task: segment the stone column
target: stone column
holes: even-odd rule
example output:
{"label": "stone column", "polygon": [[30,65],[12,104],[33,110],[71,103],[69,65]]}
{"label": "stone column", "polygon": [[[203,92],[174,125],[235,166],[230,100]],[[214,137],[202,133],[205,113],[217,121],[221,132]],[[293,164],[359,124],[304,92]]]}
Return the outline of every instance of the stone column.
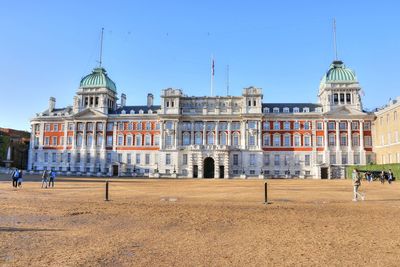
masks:
{"label": "stone column", "polygon": [[262,123],[263,122],[259,121],[257,123],[257,145],[258,149],[261,149],[262,147]]}
{"label": "stone column", "polygon": [[191,135],[190,144],[193,145],[194,145],[195,141],[194,143],[194,121],[191,121]]}
{"label": "stone column", "polygon": [[240,140],[241,143],[239,144],[242,149],[245,149],[246,147],[246,140],[247,134],[246,125],[247,121],[246,120],[242,120],[241,123]]}
{"label": "stone column", "polygon": [[214,178],[222,178],[224,177],[219,177],[219,168],[220,164],[219,159],[219,154],[216,154],[214,158]]}
{"label": "stone column", "polygon": [[203,139],[203,145],[206,145],[206,126],[207,122],[204,121],[203,124],[203,137],[202,135]]}
{"label": "stone column", "polygon": [[193,178],[193,156],[191,152],[189,152],[187,158],[188,156],[188,163],[187,161],[188,167],[187,165],[188,169],[187,167],[188,172],[187,176],[190,178]]}
{"label": "stone column", "polygon": [[159,146],[161,150],[164,149],[164,122],[162,121],[158,122],[160,123],[160,144]]}
{"label": "stone column", "polygon": [[219,121],[216,121],[215,126],[215,141],[214,139],[215,145],[219,145],[219,127],[218,129],[219,125]]}
{"label": "stone column", "polygon": [[199,154],[197,159],[198,171],[198,178],[204,178],[203,165],[203,158],[201,154]]}
{"label": "stone column", "polygon": [[230,166],[229,161],[229,153],[226,153],[224,156],[224,167],[225,165],[224,174],[224,178],[228,179],[229,177]]}
{"label": "stone column", "polygon": [[231,126],[232,122],[230,121],[226,123],[228,124],[227,128],[228,130],[227,141],[227,145],[230,146],[231,146],[231,137],[232,139],[231,134]]}
{"label": "stone column", "polygon": [[359,143],[360,159],[360,163],[361,165],[365,165],[366,163],[366,158],[364,144],[364,121],[362,120],[360,120],[360,128],[359,126],[360,133],[359,137],[360,139]]}
{"label": "stone column", "polygon": [[177,147],[180,146],[181,140],[181,132],[178,121],[175,121],[174,124],[175,135],[174,138],[175,136],[174,140],[175,138],[174,146],[175,148],[179,148]]}

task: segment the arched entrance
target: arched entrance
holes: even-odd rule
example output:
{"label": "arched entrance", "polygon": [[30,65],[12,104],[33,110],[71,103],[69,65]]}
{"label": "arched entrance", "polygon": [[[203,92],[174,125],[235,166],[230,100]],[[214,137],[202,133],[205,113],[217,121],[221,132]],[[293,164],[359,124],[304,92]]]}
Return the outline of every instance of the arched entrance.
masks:
{"label": "arched entrance", "polygon": [[214,170],[215,168],[214,159],[210,157],[208,157],[204,159],[204,178],[214,178]]}

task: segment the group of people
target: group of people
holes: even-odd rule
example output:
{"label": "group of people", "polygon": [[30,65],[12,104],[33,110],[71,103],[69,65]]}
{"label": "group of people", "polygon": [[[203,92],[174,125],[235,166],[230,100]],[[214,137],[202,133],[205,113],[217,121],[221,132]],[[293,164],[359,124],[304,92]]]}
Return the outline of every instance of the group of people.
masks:
{"label": "group of people", "polygon": [[16,169],[12,172],[11,179],[12,177],[12,184],[14,188],[22,187],[22,183],[23,179],[22,180],[23,174],[22,170]]}
{"label": "group of people", "polygon": [[45,188],[52,187],[54,187],[54,182],[56,175],[55,171],[51,170],[51,171],[44,170],[42,174],[42,183],[41,187],[42,189],[45,185]]}
{"label": "group of people", "polygon": [[[389,171],[387,173],[384,171],[382,171],[379,175],[379,179],[382,185],[383,184],[384,184],[386,179],[387,179],[389,184],[391,184],[393,180],[393,174],[390,168]],[[365,178],[368,182],[372,182],[374,177],[373,178],[373,174],[371,172],[367,171],[365,174]]]}

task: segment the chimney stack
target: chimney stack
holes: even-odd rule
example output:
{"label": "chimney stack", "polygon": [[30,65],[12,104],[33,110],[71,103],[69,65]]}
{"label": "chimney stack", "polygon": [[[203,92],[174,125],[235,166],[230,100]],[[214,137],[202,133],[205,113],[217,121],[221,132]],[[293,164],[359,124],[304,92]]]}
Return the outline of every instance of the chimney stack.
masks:
{"label": "chimney stack", "polygon": [[153,106],[153,101],[154,97],[153,94],[149,93],[147,96],[147,107],[149,108]]}
{"label": "chimney stack", "polygon": [[123,92],[121,95],[121,107],[127,106],[126,105],[126,96]]}
{"label": "chimney stack", "polygon": [[50,97],[49,102],[49,112],[53,112],[53,111],[55,108],[56,98],[52,97]]}

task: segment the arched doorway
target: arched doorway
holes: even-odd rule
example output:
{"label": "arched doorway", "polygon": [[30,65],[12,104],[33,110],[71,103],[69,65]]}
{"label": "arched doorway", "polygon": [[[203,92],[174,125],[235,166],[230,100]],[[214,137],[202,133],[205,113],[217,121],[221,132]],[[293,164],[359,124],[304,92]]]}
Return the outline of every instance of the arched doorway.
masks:
{"label": "arched doorway", "polygon": [[214,170],[215,168],[214,159],[210,157],[208,157],[204,159],[204,178],[214,178]]}

